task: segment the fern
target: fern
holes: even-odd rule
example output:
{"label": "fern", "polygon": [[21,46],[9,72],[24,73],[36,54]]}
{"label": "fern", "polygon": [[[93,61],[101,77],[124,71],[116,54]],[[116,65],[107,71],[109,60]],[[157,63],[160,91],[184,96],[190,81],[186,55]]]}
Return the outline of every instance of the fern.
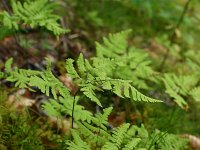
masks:
{"label": "fern", "polygon": [[141,141],[141,139],[139,138],[134,138],[134,140],[133,141],[129,141],[125,146],[125,147],[121,149],[123,150],[133,150],[136,146],[137,148],[137,146]]}
{"label": "fern", "polygon": [[[100,106],[102,105],[98,97],[97,92],[110,91],[122,98],[129,99],[136,101],[155,102],[160,102],[159,100],[148,97],[144,95],[137,90],[132,86],[133,82],[128,80],[118,79],[111,78],[113,72],[117,67],[119,62],[115,62],[114,59],[97,57],[93,58],[91,62],[88,60],[84,59],[81,53],[76,63],[78,68],[78,72],[74,67],[74,60],[70,59],[67,59],[66,64],[66,68],[67,72],[74,80],[80,89],[78,93],[82,92],[85,96]],[[26,88],[33,89],[30,87],[37,87],[40,91],[44,93],[48,96],[52,95],[54,99],[59,99],[56,101],[50,100],[49,105],[48,103],[44,105],[44,108],[47,112],[47,114],[57,116],[61,116],[63,113],[72,116],[72,111],[74,99],[71,95],[69,90],[52,74],[51,69],[51,63],[47,58],[47,66],[46,70],[42,72],[38,71],[20,69],[16,68],[14,70],[11,68],[12,60],[13,59],[9,59],[6,63],[5,67],[6,69],[7,77],[6,77],[8,81],[15,82],[15,86],[22,88]],[[80,120],[85,121],[86,119],[89,123],[92,119],[91,114],[83,108],[85,107],[79,105],[75,102],[74,111],[74,116],[76,121]],[[112,37],[115,38],[115,36]]]}
{"label": "fern", "polygon": [[[6,78],[8,81],[15,82],[15,86],[22,88],[26,88],[33,89],[30,87],[36,87],[48,96],[50,96],[51,93],[54,99],[58,99],[60,100],[58,101],[52,99],[47,103],[45,103],[43,107],[47,114],[51,116],[60,117],[61,117],[63,113],[67,115],[72,116],[74,97],[70,95],[70,91],[52,74],[51,69],[51,63],[47,58],[47,66],[46,70],[42,72],[38,71],[20,69],[16,68],[13,71],[11,67],[12,61],[12,59],[9,59],[6,63],[5,67],[7,72],[7,76]],[[92,114],[88,111],[85,110],[84,107],[75,103],[76,106],[74,108],[74,114],[75,120],[79,120],[86,121],[90,122],[92,118]],[[59,94],[59,98],[57,97],[58,93]],[[77,98],[76,101],[77,103]]]}
{"label": "fern", "polygon": [[97,54],[98,57],[106,57],[113,58],[118,57],[119,54],[124,54],[125,49],[126,51],[127,45],[127,40],[126,40],[128,35],[131,31],[132,30],[128,30],[124,31],[117,33],[113,35],[114,34],[110,34],[109,33],[108,38],[103,38],[103,41],[104,45],[99,44],[101,43],[96,42],[96,46]]}
{"label": "fern", "polygon": [[69,150],[90,150],[89,144],[88,146],[87,143],[84,142],[80,137],[77,131],[72,130],[72,134],[74,139],[74,142],[65,143],[69,146],[68,149]]}
{"label": "fern", "polygon": [[185,108],[189,107],[188,106],[187,103],[184,99],[183,97],[187,97],[191,90],[196,91],[192,88],[194,88],[198,82],[198,76],[194,75],[189,75],[185,76],[181,75],[178,76],[174,74],[165,74],[163,80],[164,83],[166,88],[166,93],[168,93],[180,107]]}
{"label": "fern", "polygon": [[53,14],[53,11],[56,6],[55,3],[51,2],[50,2],[47,0],[43,0],[27,1],[23,3],[23,4],[18,1],[13,0],[11,1],[13,13],[14,14],[10,15],[6,12],[1,13],[2,21],[3,25],[11,29],[13,29],[13,28],[17,30],[20,28],[20,24],[22,23],[26,25],[30,25],[32,29],[38,26],[43,27],[52,32],[57,36],[64,33],[68,32],[69,30],[61,28],[60,24],[58,24],[58,20],[61,18],[57,15]]}
{"label": "fern", "polygon": [[175,135],[164,132],[161,132],[157,130],[155,130],[150,136],[148,142],[147,140],[147,144],[150,150],[158,149],[163,150],[175,150],[173,149],[181,150],[186,148],[186,144],[189,142],[185,139],[182,139],[179,137]]}
{"label": "fern", "polygon": [[200,87],[198,86],[196,87],[194,87],[189,93],[193,98],[194,100],[199,101],[200,99]]}
{"label": "fern", "polygon": [[122,147],[123,141],[126,135],[126,133],[130,125],[129,124],[125,124],[121,126],[114,131],[113,130],[113,134],[109,141],[111,142],[108,142],[104,145],[102,149],[105,150],[110,149],[111,146],[113,149],[121,149]]}
{"label": "fern", "polygon": [[110,136],[108,132],[107,131],[108,120],[108,116],[111,112],[112,111],[112,107],[102,110],[105,112],[103,114],[99,113],[98,113],[92,118],[91,123],[83,122],[84,123],[77,122],[77,124],[79,127],[78,131],[82,134],[86,142],[87,141],[91,145],[95,146],[100,145],[104,145],[109,136]]}
{"label": "fern", "polygon": [[[93,64],[90,64],[89,61],[83,60],[83,57],[81,53],[78,60],[77,59],[77,64],[78,68],[82,68],[81,69],[80,73],[77,72],[74,67],[72,63],[73,61],[70,59],[68,59],[66,64],[66,68],[69,68],[68,71],[69,74],[73,79],[78,80],[80,88],[82,88],[79,90],[84,92],[82,93],[85,95],[100,106],[101,106],[101,104],[95,93],[95,90],[99,91],[106,90],[112,91],[117,95],[123,98],[130,98],[133,100],[137,101],[156,102],[161,102],[158,100],[147,97],[138,91],[131,85],[132,81],[117,79],[113,79],[109,77],[110,73],[113,70],[108,70],[104,69],[104,72],[102,68],[106,68],[104,64],[109,65],[114,69],[115,64],[112,60],[105,58],[96,58],[93,60]],[[100,62],[104,62],[105,63],[100,63]]]}
{"label": "fern", "polygon": [[68,99],[65,99],[61,97],[59,97],[59,101],[52,99],[48,102],[46,102],[43,106],[43,108],[47,114],[47,115],[51,116],[60,117],[62,117],[64,113],[66,115],[72,116],[72,111],[74,114],[74,120],[77,121],[86,121],[90,123],[93,118],[92,113],[86,110],[85,109],[83,106],[77,104],[77,99],[73,110],[73,99],[72,97],[68,97]]}
{"label": "fern", "polygon": [[[103,38],[103,44],[96,42],[96,45],[97,57],[104,58],[108,58],[113,59],[113,62],[114,60],[116,66],[117,66],[115,70],[113,70],[114,78],[118,78],[132,80],[134,85],[141,89],[148,89],[148,86],[145,81],[150,80],[150,76],[153,76],[154,72],[151,66],[150,67],[151,62],[146,53],[142,52],[142,50],[141,49],[137,49],[133,47],[129,48],[127,40],[126,40],[131,30],[127,30],[114,34],[109,34],[108,38]],[[108,65],[107,68],[109,67]]]}
{"label": "fern", "polygon": [[0,72],[0,79],[4,78],[4,73],[2,72]]}

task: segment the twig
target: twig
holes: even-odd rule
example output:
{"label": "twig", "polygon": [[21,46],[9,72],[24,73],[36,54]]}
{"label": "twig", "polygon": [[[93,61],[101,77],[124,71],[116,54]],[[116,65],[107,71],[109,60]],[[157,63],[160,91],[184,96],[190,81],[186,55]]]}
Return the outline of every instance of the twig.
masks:
{"label": "twig", "polygon": [[[68,47],[67,43],[69,43],[69,39],[65,36],[67,35],[62,35],[62,37],[61,38],[63,39],[61,39],[63,44],[63,50],[61,55],[64,55],[62,54],[67,55],[68,53]],[[63,17],[61,20],[61,25],[63,29],[64,27],[64,29],[68,28],[68,26],[65,21]]]}
{"label": "twig", "polygon": [[1,0],[2,2],[2,4],[6,11],[10,14],[11,14],[11,11],[7,4],[6,0]]}
{"label": "twig", "polygon": [[[186,2],[180,17],[175,27],[174,28],[174,29],[172,33],[169,38],[170,44],[171,47],[173,43],[174,42],[174,38],[176,33],[176,29],[178,29],[183,21],[184,18],[188,9],[189,5],[189,3],[193,0],[189,0]],[[158,70],[162,71],[167,59],[168,59],[170,50],[168,47],[167,50],[166,54],[165,54],[160,66],[160,69]]]}

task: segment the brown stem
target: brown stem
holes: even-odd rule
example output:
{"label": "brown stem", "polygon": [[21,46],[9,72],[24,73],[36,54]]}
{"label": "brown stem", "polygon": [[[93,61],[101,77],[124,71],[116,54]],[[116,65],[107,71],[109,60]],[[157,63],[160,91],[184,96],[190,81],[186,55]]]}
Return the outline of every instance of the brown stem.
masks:
{"label": "brown stem", "polygon": [[[169,37],[170,45],[171,47],[174,41],[174,38],[176,33],[176,29],[178,29],[183,21],[184,18],[189,7],[189,3],[193,0],[188,0],[185,4],[183,10],[179,19],[175,27],[174,28],[174,29],[170,36]],[[165,54],[160,66],[160,69],[158,69],[162,72],[163,69],[167,59],[168,59],[170,50],[168,47],[167,50],[166,54]]]}

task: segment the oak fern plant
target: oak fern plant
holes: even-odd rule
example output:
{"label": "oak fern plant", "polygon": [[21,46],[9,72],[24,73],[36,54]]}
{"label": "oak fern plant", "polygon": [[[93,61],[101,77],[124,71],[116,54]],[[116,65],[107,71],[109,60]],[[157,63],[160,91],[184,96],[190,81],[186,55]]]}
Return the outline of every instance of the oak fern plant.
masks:
{"label": "oak fern plant", "polygon": [[[29,70],[16,68],[12,68],[13,59],[12,58],[7,61],[5,65],[5,72],[0,72],[0,78],[6,78],[7,81],[14,82],[16,87],[23,88],[27,88],[32,91],[34,91],[33,87],[37,87],[41,92],[49,96],[49,101],[44,104],[43,108],[47,115],[57,117],[61,117],[68,116],[72,118],[72,127],[71,131],[73,140],[65,140],[64,148],[71,150],[88,150],[92,149],[113,150],[131,150],[138,149],[142,150],[149,149],[156,149],[155,145],[159,148],[164,150],[170,145],[165,143],[160,143],[161,139],[170,141],[170,135],[166,134],[164,135],[159,132],[149,134],[143,125],[140,127],[134,126],[126,123],[115,129],[111,130],[108,129],[108,117],[112,111],[112,107],[105,108],[101,101],[100,95],[103,95],[104,92],[109,92],[122,99],[129,100],[133,102],[137,101],[148,102],[161,102],[161,101],[147,96],[138,91],[135,87],[139,87],[139,83],[146,85],[145,81],[148,75],[152,74],[154,72],[149,65],[150,61],[146,60],[147,56],[142,54],[141,55],[134,49],[124,54],[124,52],[128,47],[126,40],[129,30],[108,36],[110,37],[104,39],[103,44],[97,43],[97,56],[90,59],[85,59],[81,53],[76,61],[70,58],[66,59],[65,67],[68,75],[73,79],[73,83],[79,87],[74,93],[58,79],[54,75],[51,70],[51,63],[49,59],[46,59],[47,65],[44,71]],[[83,99],[88,100],[92,103],[102,108],[103,112],[93,113],[79,103]],[[133,77],[127,80],[123,72],[123,68],[127,68],[127,72],[133,72]],[[178,144],[174,147],[181,149],[182,144],[179,143],[184,142],[178,139],[172,138],[174,142],[169,144]],[[143,78],[135,84],[135,79],[139,80],[139,76],[143,73]],[[76,123],[77,128],[73,127]]]}

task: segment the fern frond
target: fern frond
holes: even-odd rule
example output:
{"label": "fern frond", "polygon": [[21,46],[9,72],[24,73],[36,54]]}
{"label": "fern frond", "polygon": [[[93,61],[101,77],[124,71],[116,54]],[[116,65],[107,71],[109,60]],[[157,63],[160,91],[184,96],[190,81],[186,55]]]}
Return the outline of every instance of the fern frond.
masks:
{"label": "fern frond", "polygon": [[97,98],[95,92],[93,91],[97,88],[93,85],[91,84],[86,84],[85,86],[81,88],[81,91],[83,91],[83,94],[87,97],[92,101],[93,101],[98,104],[98,105],[102,107],[102,106],[99,99]]}
{"label": "fern frond", "polygon": [[77,65],[82,68],[82,71],[78,74],[73,65],[73,60],[69,59],[67,60],[66,69],[68,69],[69,74],[72,78],[77,79],[80,87],[81,87],[80,91],[82,91],[85,96],[96,103],[100,106],[101,106],[101,104],[95,93],[95,91],[100,91],[107,90],[111,91],[120,97],[125,98],[131,99],[136,101],[153,102],[161,102],[161,101],[148,97],[144,95],[137,90],[132,86],[132,82],[128,80],[117,79],[113,79],[109,77],[110,73],[113,70],[108,70],[104,69],[108,63],[113,68],[115,67],[114,63],[112,60],[105,58],[94,58],[92,65],[88,60],[84,61],[82,56],[79,57]]}
{"label": "fern frond", "polygon": [[2,79],[5,75],[5,73],[0,71],[0,79]]}
{"label": "fern frond", "polygon": [[22,3],[18,1],[12,0],[11,3],[12,5],[13,15],[10,16],[7,12],[4,12],[1,14],[3,18],[3,22],[4,26],[18,30],[21,22],[22,23],[27,24],[31,26],[31,28],[34,28],[38,26],[43,27],[52,32],[57,36],[64,33],[67,33],[69,30],[61,28],[60,24],[58,24],[58,20],[61,18],[57,15],[55,15],[54,16],[53,11],[56,6],[55,3],[51,2],[50,2],[47,0],[43,0],[27,1],[22,4]]}
{"label": "fern frond", "polygon": [[93,117],[92,113],[90,111],[84,110],[86,109],[82,106],[77,104],[78,100],[78,96],[76,100],[75,98],[75,103],[74,110],[73,109],[73,101],[74,101],[73,97],[69,98],[70,99],[65,99],[61,97],[60,98],[59,100],[60,102],[65,108],[64,112],[67,114],[69,114],[71,117],[72,115],[73,110],[74,112],[74,117],[75,121],[79,121],[79,120],[88,122],[89,124],[92,121]]}
{"label": "fern frond", "polygon": [[79,56],[78,61],[77,59],[77,64],[80,75],[81,74],[82,76],[85,72],[86,71],[85,64],[82,52]]}
{"label": "fern frond", "polygon": [[200,87],[199,86],[194,88],[188,93],[193,97],[194,100],[199,101],[200,101]]}
{"label": "fern frond", "polygon": [[126,133],[130,125],[131,124],[126,123],[128,124],[124,124],[119,127],[115,130],[113,132],[112,137],[110,137],[109,142],[108,142],[103,146],[102,150],[107,150],[111,148],[110,146],[112,145],[113,149],[121,149],[122,147],[121,148],[124,138],[126,137]]}
{"label": "fern frond", "polygon": [[115,34],[110,34],[107,38],[103,38],[103,44],[96,42],[96,45],[97,57],[102,58],[108,58],[112,59],[116,66],[114,70],[112,70],[111,66],[108,65],[103,68],[107,68],[113,71],[116,79],[117,78],[128,80],[132,80],[133,81],[133,85],[136,86],[141,89],[148,89],[148,85],[144,82],[147,80],[152,80],[154,72],[151,66],[150,67],[151,62],[149,58],[147,53],[140,49],[135,48],[133,47],[129,48],[128,45],[127,40],[126,40],[131,30],[126,30]]}
{"label": "fern frond", "polygon": [[123,97],[128,98],[130,98],[135,101],[153,102],[162,102],[159,100],[148,97],[141,93],[137,90],[131,85],[131,81],[116,79],[114,80],[110,80],[110,82],[113,87],[112,89],[114,93],[123,98]]}
{"label": "fern frond", "polygon": [[164,83],[166,88],[166,93],[168,93],[180,107],[184,108],[187,107],[187,103],[183,98],[183,96],[188,96],[189,91],[193,88],[194,88],[198,81],[198,76],[194,75],[189,75],[185,76],[181,75],[178,76],[174,74],[165,74],[163,80]]}
{"label": "fern frond", "polygon": [[98,127],[104,128],[102,129],[106,130],[105,125],[109,124],[108,123],[108,117],[110,114],[113,108],[111,107],[107,108],[103,110],[104,113],[103,114],[99,113],[96,114],[94,119],[92,120],[94,124],[95,123]]}
{"label": "fern frond", "polygon": [[66,63],[66,67],[67,73],[70,74],[68,75],[74,79],[79,78],[80,78],[73,65],[74,60],[72,59],[67,59]]}
{"label": "fern frond", "polygon": [[149,140],[146,142],[149,144],[147,144],[148,149],[152,149],[152,150],[156,149],[167,150],[173,150],[174,148],[178,150],[181,150],[187,148],[185,147],[188,141],[184,139],[182,139],[178,136],[173,134],[170,134],[165,132],[161,132],[157,130],[155,130],[151,135]]}
{"label": "fern frond", "polygon": [[109,132],[107,130],[108,120],[108,116],[111,112],[112,111],[112,107],[111,107],[104,109],[102,114],[100,113],[97,114],[92,118],[91,123],[87,122],[76,122],[79,128],[77,129],[82,136],[83,134],[83,138],[84,136],[85,141],[91,145],[104,145],[106,141],[107,141],[110,136]]}
{"label": "fern frond", "polygon": [[[50,101],[45,103],[42,105],[43,109],[48,116],[58,117],[58,118],[62,116],[61,113],[62,112],[57,110],[60,110],[60,105],[54,100],[50,100]],[[57,108],[56,106],[57,106],[59,107]],[[57,104],[55,105],[53,104]]]}
{"label": "fern frond", "polygon": [[[45,112],[50,116],[61,117],[61,114],[63,114],[67,115],[72,116],[72,111],[74,114],[74,120],[77,121],[87,121],[89,123],[91,122],[93,118],[92,113],[84,109],[84,107],[75,103],[74,110],[73,107],[73,97],[68,97],[68,99],[65,99],[61,97],[59,97],[59,101],[58,101],[51,99],[51,100],[47,102],[42,106]],[[77,103],[77,100],[76,101]]]}
{"label": "fern frond", "polygon": [[96,43],[97,56],[100,57],[108,57],[112,58],[119,55],[119,54],[123,54],[127,47],[127,38],[129,34],[132,31],[130,30],[125,30],[127,31],[123,31],[115,34],[110,34],[109,33],[108,38],[103,38],[103,45],[97,42]]}
{"label": "fern frond", "polygon": [[5,71],[9,73],[12,71],[12,67],[11,66],[13,62],[13,58],[11,58],[7,60],[5,64]]}
{"label": "fern frond", "polygon": [[8,27],[9,29],[13,29],[18,30],[19,28],[18,23],[19,19],[16,17],[11,16],[6,12],[5,11],[0,14],[2,17],[1,23],[2,22],[4,26]]}
{"label": "fern frond", "polygon": [[89,145],[81,139],[78,132],[74,130],[72,130],[72,134],[74,141],[75,142],[68,141],[69,143],[66,142],[65,144],[69,146],[68,149],[69,150],[91,150]]}
{"label": "fern frond", "polygon": [[135,138],[133,139],[126,144],[124,148],[121,149],[123,150],[134,150],[132,149],[136,148],[137,145],[141,142],[141,138]]}
{"label": "fern frond", "polygon": [[143,124],[142,123],[141,127],[139,127],[135,125],[131,126],[127,133],[127,135],[130,137],[128,138],[135,137],[143,139],[147,139],[149,136],[147,129],[145,128]]}

